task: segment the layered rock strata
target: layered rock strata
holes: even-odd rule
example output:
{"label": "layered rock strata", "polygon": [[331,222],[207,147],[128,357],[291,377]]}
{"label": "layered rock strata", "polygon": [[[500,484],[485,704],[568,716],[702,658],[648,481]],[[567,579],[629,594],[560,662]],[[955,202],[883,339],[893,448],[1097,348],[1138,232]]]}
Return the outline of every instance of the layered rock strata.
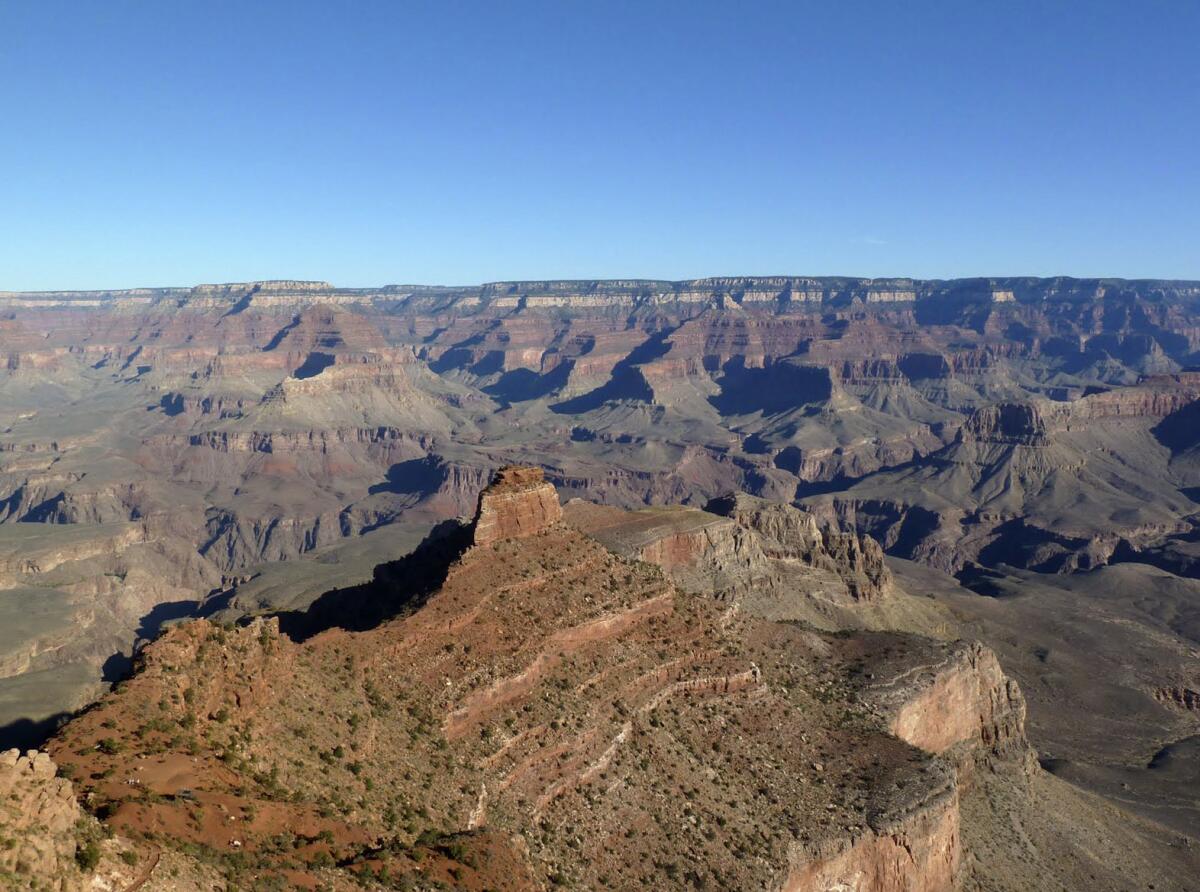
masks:
{"label": "layered rock strata", "polygon": [[[781,276],[690,280],[526,281],[457,288],[402,285],[360,289],[291,280],[116,291],[0,294],[0,523],[86,525],[138,522],[169,549],[188,577],[180,602],[218,594],[213,578],[258,576],[265,566],[331,551],[385,525],[428,526],[474,509],[475,482],[503,463],[537,461],[570,493],[624,507],[684,503],[696,506],[733,489],[787,502],[841,489],[838,516],[900,555],[957,571],[968,561],[1068,571],[1087,569],[1179,535],[1196,504],[1184,495],[1198,484],[1194,424],[1200,325],[1195,282],[1012,278],[938,281]],[[908,486],[887,475],[921,468],[939,471]],[[1021,425],[998,414],[1032,413],[1037,443]],[[874,479],[886,490],[865,495],[853,487]],[[104,662],[99,641],[78,642]],[[851,601],[869,604],[869,583]]]}
{"label": "layered rock strata", "polygon": [[805,619],[827,625],[836,618],[855,625],[850,615],[861,606],[885,603],[893,592],[893,582],[879,546],[869,538],[820,528],[812,514],[792,507],[744,495],[731,495],[711,501],[704,510],[676,507],[624,511],[574,500],[565,507],[566,521],[621,554],[658,564],[686,590],[706,593],[768,619]]}
{"label": "layered rock strata", "polygon": [[545,481],[541,468],[508,466],[499,470],[488,487],[480,495],[474,522],[473,542],[478,546],[488,545],[503,539],[528,537],[541,531],[562,520],[562,509],[554,486]]}
{"label": "layered rock strata", "polygon": [[[928,890],[953,890],[961,861],[954,771],[945,762],[887,733],[877,715],[855,705],[852,680],[858,648],[873,653],[875,639],[822,635],[796,624],[765,622],[711,598],[682,595],[654,564],[621,558],[559,520],[556,496],[534,469],[508,468],[482,495],[474,546],[447,567],[441,587],[415,609],[361,632],[331,628],[298,644],[272,618],[232,631],[201,621],[175,627],[143,652],[141,672],[64,730],[53,746],[120,832],[154,829],[164,847],[245,851],[260,875],[377,887],[379,871],[424,882],[442,877],[514,890],[571,883],[582,887],[724,888]],[[120,716],[145,716],[138,727],[120,723]],[[737,520],[715,518],[738,534]]]}
{"label": "layered rock strata", "polygon": [[869,662],[871,678],[866,680],[860,693],[892,734],[928,752],[987,757],[1025,756],[1029,748],[1025,736],[1026,705],[1017,682],[1004,674],[994,652],[980,643],[961,641],[949,645],[925,649],[917,648],[901,653],[900,649],[880,648]]}
{"label": "layered rock strata", "polygon": [[958,795],[951,773],[938,796],[921,804],[903,819],[868,821],[868,825],[856,838],[839,850],[825,853],[797,847],[795,859],[781,887],[781,892],[841,892],[847,890],[866,892],[949,892],[960,888],[960,872],[962,857]]}

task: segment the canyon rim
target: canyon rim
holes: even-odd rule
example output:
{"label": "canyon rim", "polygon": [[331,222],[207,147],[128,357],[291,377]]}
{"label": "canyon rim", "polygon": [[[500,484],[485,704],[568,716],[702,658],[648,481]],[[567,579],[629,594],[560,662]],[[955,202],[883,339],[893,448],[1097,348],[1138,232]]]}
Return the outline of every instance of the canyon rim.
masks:
{"label": "canyon rim", "polygon": [[476,287],[345,288],[295,281],[106,292],[0,294],[0,514],[3,725],[6,853],[0,869],[13,888],[754,888],[790,890],[1190,889],[1197,874],[1200,602],[1200,282],[1021,278],[943,281],[754,277],[685,281],[506,282]]}

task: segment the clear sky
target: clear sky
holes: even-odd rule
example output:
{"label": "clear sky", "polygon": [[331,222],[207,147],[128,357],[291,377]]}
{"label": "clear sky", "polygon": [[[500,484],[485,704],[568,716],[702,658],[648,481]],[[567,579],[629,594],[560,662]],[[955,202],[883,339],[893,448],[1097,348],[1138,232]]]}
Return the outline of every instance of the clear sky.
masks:
{"label": "clear sky", "polygon": [[1054,274],[1200,278],[1200,3],[1195,0],[862,2],[581,2],[439,2],[147,0],[0,0],[0,289],[100,288],[273,278],[317,278],[341,284],[468,283],[509,278],[686,277],[729,274],[962,275]]}

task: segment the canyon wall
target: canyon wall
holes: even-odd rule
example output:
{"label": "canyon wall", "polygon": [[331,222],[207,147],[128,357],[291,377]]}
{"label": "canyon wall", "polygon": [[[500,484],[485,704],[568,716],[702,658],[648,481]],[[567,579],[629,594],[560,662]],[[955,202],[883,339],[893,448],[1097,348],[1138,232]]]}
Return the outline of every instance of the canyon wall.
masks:
{"label": "canyon wall", "polygon": [[[143,651],[137,674],[58,734],[52,750],[108,808],[118,833],[165,825],[162,846],[243,847],[260,871],[282,870],[274,840],[291,833],[300,841],[286,851],[287,869],[306,876],[329,862],[413,870],[409,852],[429,839],[461,839],[457,853],[493,838],[521,870],[554,884],[750,887],[790,891],[955,889],[962,863],[957,771],[960,748],[993,750],[1021,735],[1019,691],[1007,685],[990,653],[974,645],[948,645],[897,633],[821,633],[804,624],[769,622],[705,593],[682,595],[647,553],[679,572],[728,539],[836,579],[847,604],[858,603],[849,586],[863,572],[801,511],[736,497],[724,516],[686,508],[629,511],[572,501],[564,511],[538,467],[504,467],[481,493],[471,548],[414,555],[441,584],[416,603],[357,631],[336,625],[291,640],[294,616],[260,620],[229,630],[203,620],[175,627]],[[425,832],[402,828],[391,855],[377,847],[379,817],[409,799],[421,803]],[[155,708],[150,725],[126,728],[118,718]],[[360,803],[352,812],[325,807],[349,789]],[[595,856],[578,857],[580,839],[607,840]],[[200,742],[191,749],[171,729],[182,722]],[[790,572],[786,583],[803,597],[807,577]],[[202,818],[180,823],[173,815],[194,805]],[[605,538],[631,554],[627,560],[599,543]],[[486,878],[489,861],[470,864]]]}
{"label": "canyon wall", "polygon": [[960,888],[960,870],[962,858],[958,796],[952,781],[925,802],[909,804],[903,816],[869,826],[842,844],[839,852],[815,853],[799,847],[779,892],[899,892],[949,892]]}
{"label": "canyon wall", "polygon": [[922,661],[919,657],[873,664],[872,673],[880,676],[863,687],[862,696],[879,715],[890,732],[921,749],[938,754],[956,752],[974,758],[1002,757],[1013,752],[1023,757],[1028,749],[1025,737],[1026,704],[1016,681],[1004,675],[994,652],[978,642],[956,642]]}

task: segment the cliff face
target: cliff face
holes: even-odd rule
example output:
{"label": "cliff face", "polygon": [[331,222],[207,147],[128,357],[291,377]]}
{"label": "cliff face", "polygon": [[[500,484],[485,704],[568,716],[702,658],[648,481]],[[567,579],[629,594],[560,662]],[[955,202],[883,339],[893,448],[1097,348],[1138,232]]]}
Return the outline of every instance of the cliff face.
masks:
{"label": "cliff face", "polygon": [[875,821],[860,829],[835,852],[812,852],[797,846],[795,859],[781,887],[781,892],[930,892],[949,892],[960,888],[960,871],[962,858],[958,794],[950,774],[944,786],[926,801],[900,809],[902,817]]}
{"label": "cliff face", "polygon": [[1054,434],[1087,429],[1095,423],[1113,420],[1164,419],[1195,403],[1200,397],[1200,374],[1183,373],[1177,375],[1149,377],[1135,385],[1086,395],[1074,400],[1057,402],[1039,401],[1020,403],[1003,402],[974,410],[961,429],[960,440],[985,443],[1033,446],[1048,446]]}
{"label": "cliff face", "polygon": [[872,664],[872,673],[880,677],[865,684],[862,694],[892,734],[924,750],[940,754],[953,752],[964,758],[1023,757],[1029,752],[1025,732],[1026,705],[1017,682],[1004,674],[993,651],[977,642],[959,642],[929,653],[916,652],[905,658],[884,658]]}
{"label": "cliff face", "polygon": [[528,537],[541,532],[562,519],[562,511],[555,487],[544,480],[542,469],[529,467],[506,467],[499,470],[490,485],[481,493],[474,522],[474,544],[478,546],[489,545],[504,539]]}
{"label": "cliff face", "polygon": [[803,851],[782,888],[791,892],[822,892],[845,889],[899,892],[960,889],[963,852],[960,825],[960,796],[971,796],[976,819],[982,813],[994,820],[972,783],[977,765],[988,764],[990,783],[1011,785],[1021,803],[1038,768],[1024,736],[1025,702],[1015,681],[1005,677],[993,652],[975,641],[946,645],[882,634],[877,639],[848,642],[861,699],[890,733],[924,751],[942,756],[945,782],[939,793],[920,803],[900,804],[890,811],[891,822],[871,821],[834,851]]}
{"label": "cliff face", "polygon": [[31,751],[23,756],[15,749],[0,754],[0,880],[14,883],[10,888],[38,888],[54,879],[62,892],[75,892],[84,888],[84,882],[75,860],[78,841],[76,826],[85,816],[75,799],[70,781],[56,777],[57,768],[46,753]]}
{"label": "cliff face", "polygon": [[961,436],[963,440],[972,440],[988,443],[1031,445],[1043,445],[1046,439],[1046,422],[1038,406],[1031,403],[1003,403],[976,410],[962,428]]}
{"label": "cliff face", "polygon": [[743,306],[813,305],[935,304],[954,309],[969,309],[997,305],[1059,302],[1068,305],[1105,300],[1119,302],[1132,293],[1177,301],[1200,294],[1197,282],[1162,280],[1008,278],[988,279],[928,280],[901,278],[809,277],[801,276],[741,276],[681,280],[540,280],[497,282],[465,288],[412,285],[390,285],[374,288],[340,288],[326,282],[284,280],[167,288],[148,288],[104,291],[0,292],[0,305],[29,308],[112,306],[131,309],[163,303],[201,308],[281,306],[298,309],[315,304],[352,306],[386,302],[419,305],[424,309],[459,307],[534,308],[571,308],[655,306],[709,302],[724,298]]}
{"label": "cliff face", "polygon": [[574,500],[566,505],[566,521],[619,553],[659,565],[683,588],[715,597],[753,615],[771,619],[803,619],[827,627],[860,625],[853,616],[862,607],[887,603],[894,586],[879,546],[869,538],[822,529],[812,515],[795,508],[738,494],[712,500],[703,511],[686,508],[656,508],[627,512]]}

